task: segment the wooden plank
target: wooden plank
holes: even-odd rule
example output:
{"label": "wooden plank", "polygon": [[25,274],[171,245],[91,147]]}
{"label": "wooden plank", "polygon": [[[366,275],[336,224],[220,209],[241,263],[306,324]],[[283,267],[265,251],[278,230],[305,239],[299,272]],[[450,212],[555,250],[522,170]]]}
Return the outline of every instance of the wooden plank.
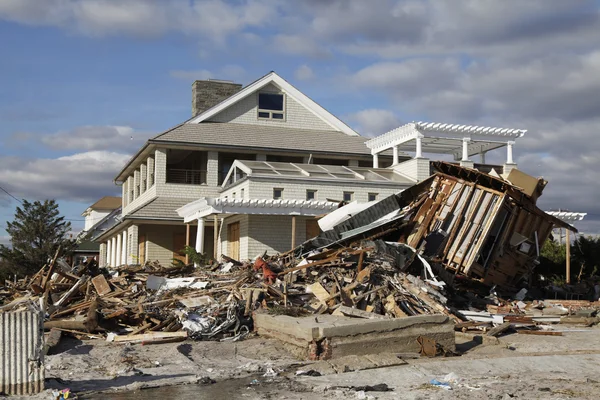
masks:
{"label": "wooden plank", "polygon": [[523,330],[518,330],[517,333],[520,334],[536,335],[551,336],[563,336],[563,332],[549,331],[543,331]]}
{"label": "wooden plank", "polygon": [[181,331],[179,332],[149,332],[142,334],[134,335],[118,336],[114,336],[113,341],[116,342],[137,342],[159,340],[169,339],[176,338],[187,338],[188,335],[186,331]]}
{"label": "wooden plank", "polygon": [[71,289],[66,292],[54,305],[57,307],[59,307],[63,305],[68,302],[68,301],[79,289],[88,279],[90,277],[84,276],[83,276],[73,285]]}
{"label": "wooden plank", "polygon": [[391,319],[387,316],[373,313],[362,310],[349,307],[342,305],[340,305],[337,310],[343,314],[347,316],[363,318],[370,319]]}
{"label": "wooden plank", "polygon": [[102,275],[97,275],[96,277],[92,278],[92,280],[91,281],[99,296],[102,296],[111,292],[112,290],[109,285],[104,276]]}
{"label": "wooden plank", "polygon": [[508,330],[511,326],[511,322],[506,322],[502,324],[495,327],[491,329],[487,332],[487,336],[492,336],[496,337]]}
{"label": "wooden plank", "polygon": [[314,284],[308,285],[308,287],[318,300],[322,302],[325,302],[330,299],[330,294],[319,282],[315,282]]}

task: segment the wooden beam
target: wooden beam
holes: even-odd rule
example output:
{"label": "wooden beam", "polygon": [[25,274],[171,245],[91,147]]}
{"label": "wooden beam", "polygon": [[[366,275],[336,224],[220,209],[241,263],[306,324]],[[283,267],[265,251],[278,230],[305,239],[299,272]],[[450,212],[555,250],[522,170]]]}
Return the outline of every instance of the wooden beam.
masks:
{"label": "wooden beam", "polygon": [[570,285],[570,233],[569,229],[566,229],[566,283]]}

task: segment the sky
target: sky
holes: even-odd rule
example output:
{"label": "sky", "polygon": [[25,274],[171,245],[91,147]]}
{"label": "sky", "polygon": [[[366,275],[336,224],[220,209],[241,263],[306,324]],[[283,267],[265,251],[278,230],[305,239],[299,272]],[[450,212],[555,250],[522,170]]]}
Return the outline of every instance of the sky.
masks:
{"label": "sky", "polygon": [[[527,129],[526,135],[515,143],[514,154],[520,170],[550,181],[537,205],[547,210],[560,208],[589,214],[577,227],[584,233],[600,233],[600,187],[597,179],[600,161],[600,0],[367,0],[235,0],[0,0],[0,186],[19,199],[57,199],[62,214],[71,221],[75,232],[83,227],[82,212],[103,195],[120,195],[120,188],[112,182],[117,172],[146,139],[188,119],[191,112],[191,83],[197,79],[217,78],[247,84],[273,70],[366,137],[374,136],[414,120]],[[6,221],[12,221],[18,202],[0,190],[0,243],[7,243]],[[503,163],[505,150],[488,153],[487,163]]]}

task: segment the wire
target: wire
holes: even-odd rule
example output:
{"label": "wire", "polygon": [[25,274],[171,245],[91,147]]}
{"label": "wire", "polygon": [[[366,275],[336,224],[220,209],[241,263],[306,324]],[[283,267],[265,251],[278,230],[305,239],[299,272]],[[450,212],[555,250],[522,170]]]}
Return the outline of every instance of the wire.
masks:
{"label": "wire", "polygon": [[0,185],[0,190],[4,191],[5,193],[22,204],[23,203],[22,200],[21,200],[17,198],[1,186]]}

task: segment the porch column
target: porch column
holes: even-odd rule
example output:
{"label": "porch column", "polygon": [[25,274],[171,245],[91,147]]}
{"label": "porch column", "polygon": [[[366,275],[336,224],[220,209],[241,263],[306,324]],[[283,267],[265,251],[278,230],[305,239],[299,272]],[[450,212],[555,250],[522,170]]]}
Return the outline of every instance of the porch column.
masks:
{"label": "porch column", "polygon": [[111,259],[111,266],[116,267],[116,237],[113,237],[111,240],[112,244]]}
{"label": "porch column", "polygon": [[117,234],[116,239],[115,266],[115,267],[121,265],[122,249],[122,236],[121,234]]}
{"label": "porch column", "polygon": [[393,146],[393,165],[397,165],[399,162],[399,150],[398,146]]}
{"label": "porch column", "polygon": [[112,257],[112,240],[108,239],[106,243],[107,249],[106,255],[105,266],[109,266],[111,265]]}
{"label": "porch column", "polygon": [[122,234],[123,237],[122,242],[122,257],[121,264],[122,264],[126,265],[128,262],[127,258],[128,254],[127,237],[127,230],[124,230]]}
{"label": "porch column", "polygon": [[415,158],[422,158],[422,140],[423,136],[421,135],[420,135],[416,137],[416,151]]}
{"label": "porch column", "polygon": [[[190,223],[186,224],[186,240],[185,242],[186,248],[189,247],[190,243]],[[185,264],[188,265],[189,263],[189,255],[186,251],[185,260]]]}
{"label": "porch column", "polygon": [[216,213],[214,216],[214,229],[213,233],[214,237],[214,252],[213,256],[216,261],[218,254],[218,239],[219,241],[218,235],[219,231],[218,216]]}
{"label": "porch column", "polygon": [[486,163],[486,159],[485,158],[486,152],[484,151],[483,150],[480,154],[480,161],[483,165],[484,164]]}
{"label": "porch column", "polygon": [[294,249],[296,246],[296,215],[292,215],[292,234],[291,245],[291,249]]}
{"label": "porch column", "polygon": [[513,141],[508,141],[507,144],[507,159],[506,163],[509,164],[514,164],[513,157],[513,145],[516,143]]}
{"label": "porch column", "polygon": [[373,168],[379,168],[379,165],[378,154],[373,154]]}
{"label": "porch column", "polygon": [[197,232],[196,239],[195,248],[196,252],[200,254],[204,252],[204,230],[205,224],[203,219],[199,217],[198,222]]}
{"label": "porch column", "polygon": [[463,138],[462,141],[462,157],[461,161],[469,161],[468,150],[468,145],[470,141],[470,138]]}

